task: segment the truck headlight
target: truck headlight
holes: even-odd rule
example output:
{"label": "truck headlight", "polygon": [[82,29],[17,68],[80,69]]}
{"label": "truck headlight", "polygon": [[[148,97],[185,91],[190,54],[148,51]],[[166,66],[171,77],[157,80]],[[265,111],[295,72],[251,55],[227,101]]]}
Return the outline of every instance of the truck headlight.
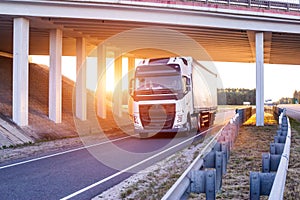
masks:
{"label": "truck headlight", "polygon": [[176,123],[181,123],[183,119],[183,114],[177,114],[177,118],[176,116],[177,120],[176,118]]}

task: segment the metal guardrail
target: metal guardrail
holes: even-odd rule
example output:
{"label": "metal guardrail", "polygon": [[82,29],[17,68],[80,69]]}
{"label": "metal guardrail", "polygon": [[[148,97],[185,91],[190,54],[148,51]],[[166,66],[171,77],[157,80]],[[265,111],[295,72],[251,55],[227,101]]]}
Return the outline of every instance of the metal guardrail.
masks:
{"label": "metal guardrail", "polygon": [[203,2],[207,4],[219,4],[231,6],[230,5],[236,6],[240,6],[252,8],[274,9],[278,10],[293,11],[300,11],[300,5],[299,1],[285,1],[281,0],[276,1],[264,0],[195,0],[198,2]]}
{"label": "metal guardrail", "polygon": [[[269,200],[280,199],[280,200],[283,199],[284,190],[285,186],[286,177],[288,168],[289,157],[290,153],[291,137],[291,129],[288,117],[287,120],[287,126],[288,124],[287,130],[287,134],[284,148],[279,165],[275,179],[269,196]],[[285,109],[280,116],[279,120],[279,124],[283,129],[282,124],[283,117],[285,114]]]}
{"label": "metal guardrail", "polygon": [[[299,0],[191,0],[189,1],[202,2],[206,4],[215,4],[231,6],[239,6],[251,8],[255,8],[272,9],[290,11],[299,11],[300,13],[300,4]],[[182,1],[186,2],[186,0],[162,0],[160,1],[154,1],[152,2],[159,3],[164,3],[177,2],[175,1],[182,2]],[[95,0],[90,0],[90,2],[101,2],[103,1]],[[84,2],[87,0],[72,0],[75,1],[80,2]],[[114,2],[112,3],[118,2],[113,0],[109,1],[109,0],[106,2]],[[121,0],[121,1],[125,2],[129,0]],[[64,0],[67,1],[71,1],[69,0]]]}
{"label": "metal guardrail", "polygon": [[[163,197],[162,200],[187,199],[190,192],[199,193],[206,193],[206,199],[216,199],[216,192],[221,188],[222,182],[222,175],[226,173],[226,168],[232,146],[234,141],[238,134],[238,127],[250,117],[251,112],[246,112],[247,109],[238,109],[235,115],[231,120],[229,124],[221,129],[205,147],[199,154],[188,168],[184,172],[175,183],[168,191]],[[246,117],[244,113],[249,115]]]}
{"label": "metal guardrail", "polygon": [[[268,0],[191,0],[189,1],[202,2],[206,4],[215,4],[229,6],[239,6],[251,8],[274,9],[277,10],[292,11],[296,11],[300,12],[300,4],[298,0],[276,0],[272,1]],[[158,3],[173,2],[177,2],[175,1],[181,2],[186,0],[176,0],[166,1],[162,0],[161,2],[159,1],[154,1]],[[128,0],[123,0],[126,1]]]}
{"label": "metal guardrail", "polygon": [[283,198],[285,183],[288,167],[289,156],[290,152],[291,136],[291,130],[289,120],[286,115],[285,110],[280,109],[276,111],[280,114],[279,116],[279,129],[276,134],[277,134],[274,138],[275,142],[270,144],[270,153],[264,153],[262,156],[262,172],[250,172],[250,200],[259,200],[261,195],[268,195],[270,200],[282,200]]}

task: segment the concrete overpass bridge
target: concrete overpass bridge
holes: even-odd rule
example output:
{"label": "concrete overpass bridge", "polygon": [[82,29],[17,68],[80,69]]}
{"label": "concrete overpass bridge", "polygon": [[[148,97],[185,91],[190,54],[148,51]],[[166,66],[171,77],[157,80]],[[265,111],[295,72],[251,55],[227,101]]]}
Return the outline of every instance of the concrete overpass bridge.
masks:
{"label": "concrete overpass bridge", "polygon": [[[13,58],[13,120],[20,126],[28,126],[28,55],[50,55],[49,100],[49,118],[56,123],[61,123],[62,102],[61,67],[61,56],[76,56],[78,73],[76,84],[76,116],[82,120],[86,120],[87,111],[86,98],[86,69],[82,66],[87,55],[94,50],[97,59],[98,75],[105,73],[106,57],[115,57],[115,82],[122,78],[122,56],[128,57],[129,69],[133,68],[134,58],[140,58],[175,55],[173,51],[168,51],[167,45],[178,43],[176,51],[188,55],[196,55],[197,52],[186,48],[182,35],[195,41],[207,52],[198,58],[205,61],[248,62],[256,62],[256,78],[257,126],[263,126],[264,88],[264,63],[277,64],[300,64],[300,7],[299,2],[282,2],[274,1],[242,0],[166,1],[128,1],[92,0],[88,1],[80,0],[50,0],[5,0],[0,2],[0,56]],[[106,118],[105,82],[102,82],[97,97],[97,113],[101,118]],[[133,30],[144,30],[143,32],[136,31],[128,37],[124,37],[116,42],[106,42],[110,37]],[[157,43],[159,46],[150,46],[148,37],[152,38],[151,42]],[[171,32],[181,36],[175,34],[167,35]]]}

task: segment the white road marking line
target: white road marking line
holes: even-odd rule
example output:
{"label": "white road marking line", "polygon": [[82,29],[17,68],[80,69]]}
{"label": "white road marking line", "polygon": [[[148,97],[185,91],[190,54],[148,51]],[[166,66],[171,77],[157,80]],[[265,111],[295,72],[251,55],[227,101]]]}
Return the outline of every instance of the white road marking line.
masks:
{"label": "white road marking line", "polygon": [[[84,188],[71,194],[67,196],[62,198],[61,200],[67,200],[80,194],[92,188],[101,184],[126,172],[144,163],[161,155],[170,150],[195,138],[200,136],[197,134],[196,135],[175,145],[158,153],[147,158],[143,160],[116,173],[99,181]],[[206,132],[210,130],[214,128],[211,128],[205,131]]]}
{"label": "white road marking line", "polygon": [[53,154],[40,157],[32,159],[19,162],[7,165],[0,167],[0,170],[3,169],[11,167],[28,163],[36,161],[53,157],[69,153],[81,150],[86,149],[97,146],[113,142],[125,139],[132,137],[133,136],[125,136],[127,137],[118,138],[113,140],[109,140],[104,142],[99,143],[87,146],[80,147],[75,149],[68,150],[66,151]]}

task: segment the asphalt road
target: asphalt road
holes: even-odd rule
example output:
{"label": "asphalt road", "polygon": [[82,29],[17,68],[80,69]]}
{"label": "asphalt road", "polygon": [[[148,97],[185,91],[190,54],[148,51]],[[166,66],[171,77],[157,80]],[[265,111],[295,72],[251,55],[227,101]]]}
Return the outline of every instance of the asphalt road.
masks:
{"label": "asphalt road", "polygon": [[300,104],[282,104],[278,106],[281,108],[286,108],[286,112],[288,116],[298,121],[300,121]]}
{"label": "asphalt road", "polygon": [[[120,182],[128,177],[133,173],[145,168],[190,144],[190,142],[181,145],[177,145],[187,139],[186,137],[174,138],[154,138],[142,140],[134,137],[128,137],[117,141],[100,143],[101,144],[86,149],[82,149],[18,165],[5,168],[0,163],[0,199],[60,199],[76,192],[79,192],[70,199],[90,199],[100,193]],[[226,116],[220,114],[215,121],[222,121],[229,116],[232,116],[232,112],[227,112]],[[140,163],[140,162],[152,156],[156,158]],[[176,145],[176,147],[165,153],[161,153]],[[95,186],[82,191],[81,190],[94,184]],[[123,169],[131,169],[120,174]],[[5,167],[9,164],[5,162]]]}

